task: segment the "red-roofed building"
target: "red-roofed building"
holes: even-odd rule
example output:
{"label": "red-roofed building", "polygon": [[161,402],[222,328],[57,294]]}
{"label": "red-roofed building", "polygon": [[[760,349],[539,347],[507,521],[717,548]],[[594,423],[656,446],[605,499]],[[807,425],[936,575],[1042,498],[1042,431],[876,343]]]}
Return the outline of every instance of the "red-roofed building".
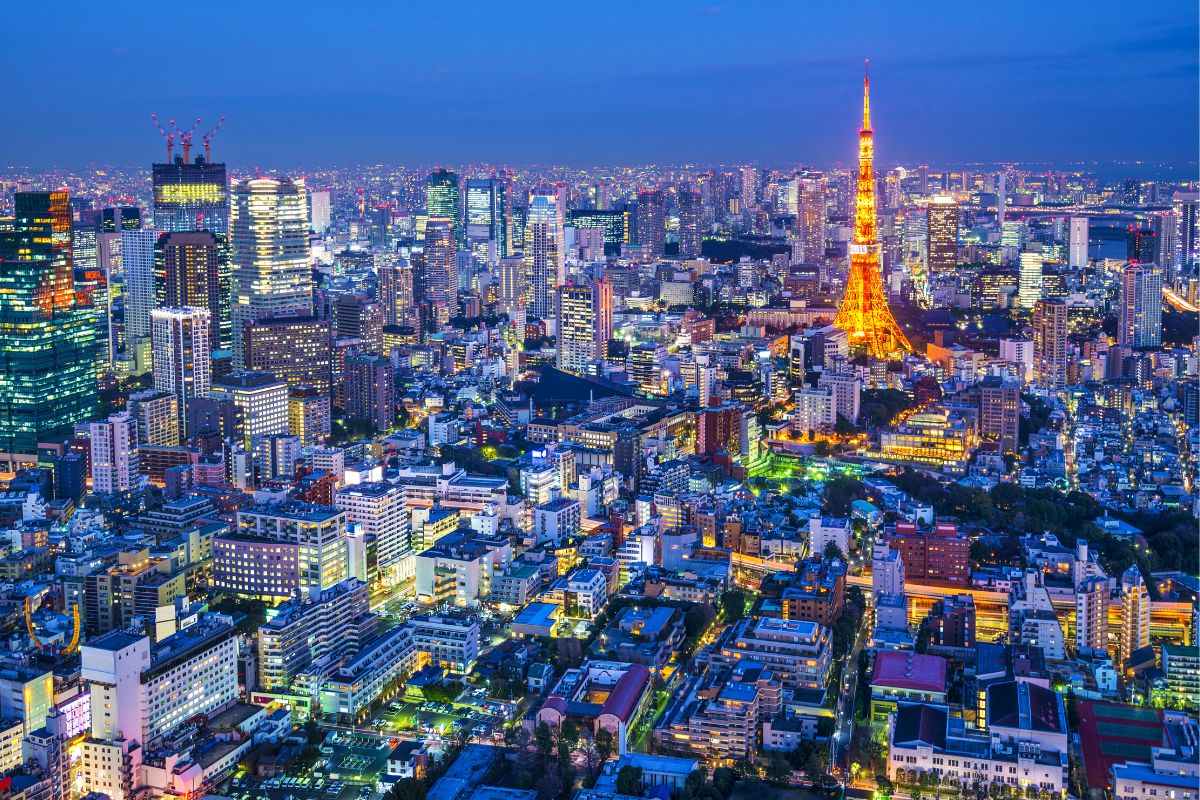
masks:
{"label": "red-roofed building", "polygon": [[1151,749],[1165,745],[1165,729],[1162,709],[1088,700],[1079,700],[1077,704],[1080,742],[1089,787],[1110,788],[1113,765],[1129,762],[1151,763]]}
{"label": "red-roofed building", "polygon": [[871,679],[871,701],[872,721],[885,724],[889,714],[895,711],[898,702],[919,702],[941,704],[946,703],[946,683],[947,661],[943,657],[906,651],[880,651],[876,657]]}
{"label": "red-roofed building", "polygon": [[556,728],[568,717],[581,727],[585,726],[594,733],[603,727],[612,733],[617,744],[619,754],[626,753],[626,734],[649,705],[651,696],[651,673],[644,665],[624,662],[600,661],[588,661],[579,668],[568,670],[548,696],[536,715],[536,721]]}

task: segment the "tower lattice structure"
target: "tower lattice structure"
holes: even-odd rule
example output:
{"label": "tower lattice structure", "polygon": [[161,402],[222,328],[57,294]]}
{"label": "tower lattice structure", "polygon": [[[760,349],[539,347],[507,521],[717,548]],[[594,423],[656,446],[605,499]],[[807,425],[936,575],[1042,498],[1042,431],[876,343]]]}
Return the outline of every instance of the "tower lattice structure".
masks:
{"label": "tower lattice structure", "polygon": [[836,327],[848,331],[851,347],[864,347],[871,356],[882,359],[893,357],[903,350],[911,351],[912,347],[893,316],[883,291],[880,261],[880,249],[877,238],[875,180],[873,166],[873,132],[870,121],[869,104],[869,75],[864,75],[863,123],[859,136],[859,165],[855,205],[855,218],[853,242],[850,246],[851,264],[845,292],[835,323]]}

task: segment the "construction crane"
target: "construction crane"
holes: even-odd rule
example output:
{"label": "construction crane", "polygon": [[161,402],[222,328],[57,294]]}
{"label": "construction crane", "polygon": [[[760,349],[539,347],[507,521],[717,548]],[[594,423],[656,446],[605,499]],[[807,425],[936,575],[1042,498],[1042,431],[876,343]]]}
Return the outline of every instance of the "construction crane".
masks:
{"label": "construction crane", "polygon": [[167,158],[166,163],[171,163],[175,136],[173,132],[167,132],[158,120],[156,114],[150,114],[151,118],[154,123],[162,135],[166,143]]}
{"label": "construction crane", "polygon": [[190,163],[190,153],[194,132],[200,123],[201,119],[197,117],[190,130],[184,131],[176,125],[174,120],[169,121],[174,126],[178,134],[181,145],[183,149],[183,155],[184,163]]}
{"label": "construction crane", "polygon": [[226,117],[222,116],[216,125],[207,133],[202,136],[205,154],[205,160],[206,162],[210,161],[210,150],[211,140],[224,123]]}
{"label": "construction crane", "polygon": [[[36,628],[32,620],[32,605],[30,597],[26,597],[24,610],[25,620],[27,631],[35,647],[44,651],[53,649],[52,646],[41,643],[36,634]],[[73,607],[73,631],[71,640],[59,654],[65,655],[74,652],[78,646],[81,632],[80,615],[80,604],[76,603]]]}

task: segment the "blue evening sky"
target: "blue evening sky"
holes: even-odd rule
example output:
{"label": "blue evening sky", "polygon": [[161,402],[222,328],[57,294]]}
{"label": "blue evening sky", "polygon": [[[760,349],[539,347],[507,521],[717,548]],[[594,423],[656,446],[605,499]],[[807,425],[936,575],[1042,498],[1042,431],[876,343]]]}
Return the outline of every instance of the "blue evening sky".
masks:
{"label": "blue evening sky", "polygon": [[873,111],[880,162],[1140,160],[1178,164],[1196,160],[1199,91],[1196,0],[1132,2],[1059,0],[971,2],[747,1],[466,2],[210,0],[206,2],[6,2],[0,21],[7,98],[0,131],[0,163],[38,166],[101,163],[130,166],[160,159],[161,142],[147,117],[227,119],[213,154],[240,166],[303,167],[353,163],[566,163],[805,162],[822,165],[853,159],[863,57],[872,61]]}

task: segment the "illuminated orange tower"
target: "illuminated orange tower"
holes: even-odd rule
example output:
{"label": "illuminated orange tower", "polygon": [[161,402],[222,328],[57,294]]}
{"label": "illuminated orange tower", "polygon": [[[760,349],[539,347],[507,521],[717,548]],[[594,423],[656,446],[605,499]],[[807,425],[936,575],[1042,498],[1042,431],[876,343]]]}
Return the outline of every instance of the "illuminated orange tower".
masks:
{"label": "illuminated orange tower", "polygon": [[851,263],[845,293],[834,325],[849,333],[851,347],[864,347],[871,356],[882,359],[891,358],[903,350],[911,351],[912,347],[894,319],[883,291],[880,261],[880,250],[877,240],[875,185],[873,166],[873,136],[869,113],[869,75],[864,75],[863,123],[859,138],[859,166],[855,206],[854,238],[850,247]]}

